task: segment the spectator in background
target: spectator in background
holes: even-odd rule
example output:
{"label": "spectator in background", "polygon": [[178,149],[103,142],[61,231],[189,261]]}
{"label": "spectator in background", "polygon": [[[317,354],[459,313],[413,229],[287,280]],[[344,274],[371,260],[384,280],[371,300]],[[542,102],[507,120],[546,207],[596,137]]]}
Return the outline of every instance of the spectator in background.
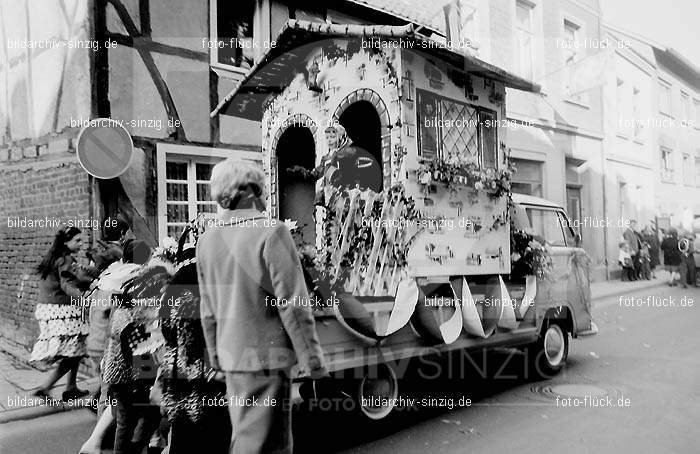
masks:
{"label": "spectator in background", "polygon": [[640,275],[640,260],[639,253],[641,246],[641,238],[639,233],[637,230],[637,220],[631,219],[627,228],[623,233],[623,237],[629,246],[629,252],[632,258],[635,276],[638,279]]}
{"label": "spectator in background", "polygon": [[619,242],[619,251],[618,262],[622,269],[621,280],[625,281],[625,276],[628,281],[632,281],[637,280],[634,273],[634,268],[629,246],[625,241]]}
{"label": "spectator in background", "polygon": [[658,237],[656,231],[649,226],[647,226],[642,230],[642,235],[643,241],[647,243],[649,247],[649,255],[650,263],[649,263],[651,274],[651,278],[654,279],[656,278],[655,274],[655,270],[660,264],[659,254],[660,250],[660,245]]}
{"label": "spectator in background", "polygon": [[111,264],[121,259],[123,254],[123,248],[126,241],[135,238],[128,223],[120,219],[116,219],[106,218],[104,225],[102,240],[95,241],[102,249],[98,251],[90,251],[87,257],[91,258],[99,271],[103,271]]}
{"label": "spectator in background", "polygon": [[[291,411],[287,403],[291,397],[290,368],[298,361],[300,370],[315,378],[327,375],[310,305],[301,301],[310,301],[295,245],[290,232],[283,222],[269,222],[261,211],[264,207],[261,197],[265,176],[256,166],[230,159],[216,164],[211,175],[211,195],[224,210],[221,214],[224,224],[209,229],[199,239],[196,249],[197,270],[201,301],[200,310],[204,336],[211,366],[225,372],[232,430],[231,453],[292,453]],[[246,406],[239,402],[255,397],[262,401],[274,399],[275,406]]]}
{"label": "spectator in background", "polygon": [[682,258],[682,254],[679,248],[677,229],[670,227],[667,235],[662,242],[660,247],[663,252],[665,269],[670,273],[670,279],[668,283],[669,286],[674,286],[679,278],[680,277],[679,270]]}
{"label": "spectator in background", "polygon": [[679,249],[681,253],[681,260],[679,268],[680,277],[680,281],[683,288],[687,288],[687,285],[696,286],[696,273],[694,257],[694,249],[693,234],[685,234],[679,241]]}
{"label": "spectator in background", "polygon": [[82,295],[92,281],[81,268],[75,256],[82,246],[81,231],[74,227],[58,230],[51,247],[36,269],[40,276],[39,297],[34,314],[39,323],[40,334],[31,354],[30,361],[42,361],[48,363],[58,362],[58,367],[54,369],[34,395],[43,398],[50,398],[50,388],[62,377],[67,374],[67,383],[61,398],[65,401],[79,398],[89,394],[88,390],[82,390],[77,387],[77,371],[82,358],[87,356],[86,341],[88,327],[83,318]]}
{"label": "spectator in background", "polygon": [[650,254],[649,250],[649,246],[647,242],[642,242],[639,254],[640,270],[639,279],[651,280]]}

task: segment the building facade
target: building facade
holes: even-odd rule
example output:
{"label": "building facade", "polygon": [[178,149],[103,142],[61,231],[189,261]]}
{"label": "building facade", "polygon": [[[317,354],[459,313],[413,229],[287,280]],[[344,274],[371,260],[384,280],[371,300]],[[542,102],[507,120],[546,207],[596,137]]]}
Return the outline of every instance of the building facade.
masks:
{"label": "building facade", "polygon": [[700,108],[698,89],[700,85],[700,74],[697,68],[673,50],[645,38],[606,23],[604,27],[605,37],[623,45],[614,47],[614,57],[606,73],[605,96],[605,168],[608,217],[621,220],[623,225],[612,230],[608,240],[608,261],[616,260],[616,247],[621,238],[625,220],[636,219],[640,227],[649,226],[665,230],[671,227],[693,232],[696,218],[700,217],[698,202],[700,195],[700,161],[698,153],[700,142],[698,119]]}
{"label": "building facade", "polygon": [[700,74],[697,67],[671,49],[654,46],[653,51],[657,69],[655,85],[656,93],[652,96],[654,109],[655,125],[653,143],[658,169],[655,180],[655,214],[660,227],[676,226],[692,232],[700,213]]}
{"label": "building facade", "polygon": [[604,212],[605,199],[602,167],[603,139],[602,68],[607,57],[601,46],[601,14],[597,0],[500,0],[488,3],[490,22],[488,44],[491,61],[541,85],[540,95],[509,89],[507,95],[507,113],[510,121],[507,140],[517,172],[514,177],[513,191],[545,198],[565,206],[592,260],[592,280],[606,279]]}

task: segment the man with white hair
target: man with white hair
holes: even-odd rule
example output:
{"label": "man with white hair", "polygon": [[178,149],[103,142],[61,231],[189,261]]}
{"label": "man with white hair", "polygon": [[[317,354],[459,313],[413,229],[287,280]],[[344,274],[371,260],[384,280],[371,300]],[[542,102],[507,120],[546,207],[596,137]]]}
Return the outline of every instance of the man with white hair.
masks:
{"label": "man with white hair", "polygon": [[196,255],[201,297],[201,319],[211,365],[225,372],[232,429],[231,453],[248,453],[259,452],[292,453],[291,416],[290,412],[291,384],[289,369],[296,363],[314,379],[327,375],[311,309],[311,303],[291,234],[284,223],[269,219],[261,212],[265,206],[262,201],[264,174],[254,165],[229,159],[215,165],[211,177],[211,193],[222,209],[220,222],[205,232],[198,241]]}

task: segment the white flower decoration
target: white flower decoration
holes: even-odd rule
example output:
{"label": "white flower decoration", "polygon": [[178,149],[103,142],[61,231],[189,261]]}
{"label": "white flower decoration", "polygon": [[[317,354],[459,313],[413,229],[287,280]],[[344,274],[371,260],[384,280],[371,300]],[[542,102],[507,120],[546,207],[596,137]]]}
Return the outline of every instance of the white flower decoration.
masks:
{"label": "white flower decoration", "polygon": [[171,237],[167,236],[169,237],[162,238],[160,242],[160,246],[164,249],[166,250],[171,249],[177,249],[178,245],[177,241]]}
{"label": "white flower decoration", "polygon": [[298,228],[297,227],[298,222],[290,219],[286,219],[282,222],[289,228],[290,231],[293,231]]}

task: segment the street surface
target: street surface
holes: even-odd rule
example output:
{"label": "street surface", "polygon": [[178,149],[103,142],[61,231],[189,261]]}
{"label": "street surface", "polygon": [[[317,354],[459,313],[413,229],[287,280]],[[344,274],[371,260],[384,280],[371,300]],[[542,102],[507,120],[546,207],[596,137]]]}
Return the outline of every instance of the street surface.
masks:
{"label": "street surface", "polygon": [[[402,453],[540,453],[544,452],[595,453],[629,452],[640,453],[698,453],[697,433],[700,413],[700,290],[663,286],[627,295],[641,300],[621,302],[617,296],[594,301],[594,315],[600,331],[597,337],[571,341],[568,365],[557,377],[546,381],[524,380],[523,354],[501,349],[484,356],[479,354],[424,362],[424,373],[433,377],[429,380],[412,380],[412,385],[399,390],[399,397],[423,399],[421,408],[395,411],[390,421],[368,424],[339,412],[302,410],[295,413],[295,451],[299,453],[323,453],[328,452],[393,454]],[[86,409],[0,425],[0,454],[76,453],[94,425],[94,416]],[[694,299],[692,307],[681,306],[684,295]],[[462,373],[467,374],[467,379],[448,378]],[[471,405],[459,407],[460,398],[464,404],[471,398]],[[669,307],[672,298],[677,307]]]}

